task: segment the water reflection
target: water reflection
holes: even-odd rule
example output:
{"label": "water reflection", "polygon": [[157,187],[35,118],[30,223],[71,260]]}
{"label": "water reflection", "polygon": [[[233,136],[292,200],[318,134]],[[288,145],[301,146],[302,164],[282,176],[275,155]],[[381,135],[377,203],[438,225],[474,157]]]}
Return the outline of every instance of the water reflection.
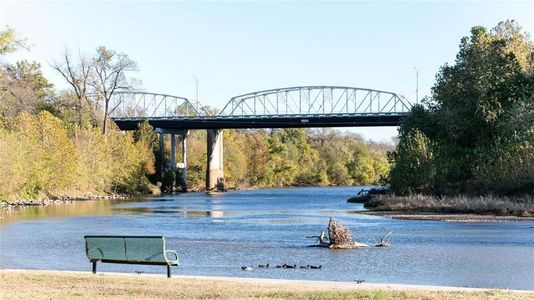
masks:
{"label": "water reflection", "polygon": [[34,220],[53,217],[78,216],[101,215],[108,215],[112,214],[112,206],[119,201],[117,200],[90,200],[86,201],[77,201],[70,203],[62,204],[52,204],[45,206],[31,206],[19,211],[5,212],[0,212],[0,225],[4,225],[13,222],[23,220]]}
{"label": "water reflection", "polygon": [[[187,218],[188,217],[206,217],[221,218],[225,216],[224,207],[222,204],[220,199],[210,197],[202,203],[189,202],[180,202],[178,203],[167,198],[159,199],[161,198],[147,199],[143,201],[131,201],[128,203],[121,203],[121,205],[116,205],[112,207],[113,212],[117,213],[132,214],[168,214]],[[228,215],[236,215],[231,213]]]}

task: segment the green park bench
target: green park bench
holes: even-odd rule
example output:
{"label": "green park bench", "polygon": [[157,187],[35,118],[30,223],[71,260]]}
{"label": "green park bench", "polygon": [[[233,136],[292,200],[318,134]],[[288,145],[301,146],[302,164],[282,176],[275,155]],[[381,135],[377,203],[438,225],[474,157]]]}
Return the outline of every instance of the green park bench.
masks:
{"label": "green park bench", "polygon": [[[99,261],[103,263],[133,264],[152,265],[167,265],[167,277],[171,277],[170,266],[178,266],[179,260],[176,251],[172,250],[166,250],[165,245],[165,238],[162,236],[101,236],[87,235],[83,238],[85,239],[86,254],[89,260],[93,265],[92,272],[96,274],[96,263]],[[168,258],[167,254],[173,254],[172,260]]]}

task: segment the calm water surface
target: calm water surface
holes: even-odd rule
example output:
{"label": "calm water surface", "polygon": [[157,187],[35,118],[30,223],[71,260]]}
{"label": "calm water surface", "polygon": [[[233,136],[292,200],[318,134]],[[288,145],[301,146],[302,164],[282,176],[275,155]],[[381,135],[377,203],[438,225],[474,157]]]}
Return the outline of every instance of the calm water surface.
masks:
{"label": "calm water surface", "polygon": [[[346,203],[346,199],[359,191],[357,187],[338,188],[299,188],[235,191],[213,196],[197,193],[117,201],[92,201],[27,209],[20,213],[0,216],[0,268],[76,270],[90,271],[90,265],[85,255],[83,236],[87,234],[112,235],[165,235],[169,249],[176,249],[180,256],[181,266],[172,273],[181,274],[347,281],[362,279],[372,282],[508,288],[534,290],[534,222],[449,223],[445,222],[394,220],[380,217],[355,214],[363,205]],[[324,231],[331,215],[353,230],[353,238],[360,242],[374,243],[387,232],[393,231],[392,247],[349,250],[335,250],[305,247],[314,241],[305,237]],[[99,264],[99,270],[127,272],[141,271],[164,274],[164,267],[105,264]],[[240,270],[242,265],[275,264],[322,265],[322,270],[300,269],[255,269],[249,272]]]}

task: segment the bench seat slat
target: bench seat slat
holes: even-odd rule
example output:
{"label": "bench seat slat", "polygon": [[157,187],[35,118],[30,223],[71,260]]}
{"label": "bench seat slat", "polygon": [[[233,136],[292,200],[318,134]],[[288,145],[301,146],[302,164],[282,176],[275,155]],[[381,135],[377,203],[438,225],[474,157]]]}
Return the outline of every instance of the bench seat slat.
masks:
{"label": "bench seat slat", "polygon": [[178,263],[176,262],[166,263],[156,262],[136,261],[128,260],[130,261],[111,260],[100,260],[100,262],[105,263],[127,264],[146,265],[153,265],[166,266],[164,265],[178,266]]}

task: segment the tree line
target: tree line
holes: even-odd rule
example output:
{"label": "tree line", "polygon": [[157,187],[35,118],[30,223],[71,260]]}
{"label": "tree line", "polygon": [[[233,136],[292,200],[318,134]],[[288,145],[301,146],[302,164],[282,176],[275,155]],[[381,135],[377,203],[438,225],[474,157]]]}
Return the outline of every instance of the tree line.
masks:
{"label": "tree line", "polygon": [[469,36],[462,38],[459,47],[459,51],[453,64],[445,64],[438,73],[430,96],[425,98],[421,105],[414,106],[409,117],[404,120],[399,130],[399,142],[396,150],[389,154],[391,169],[389,180],[395,193],[403,195],[418,193],[442,195],[463,193],[470,194],[515,194],[534,193],[534,47],[529,35],[516,22],[508,20],[500,23],[491,30],[478,26],[472,28]]}
{"label": "tree line", "polygon": [[[224,130],[224,166],[225,180],[228,187],[270,187],[316,185],[368,185],[384,183],[389,170],[386,154],[393,146],[388,143],[377,143],[366,141],[358,134],[329,129],[277,129],[263,130],[251,129],[249,130]],[[206,131],[191,131],[187,141],[188,149],[188,184],[192,187],[200,187],[204,185],[206,170]],[[168,151],[170,142],[166,141],[165,145]]]}
{"label": "tree line", "polygon": [[[44,76],[39,63],[25,60],[8,63],[5,55],[28,47],[26,40],[20,38],[12,28],[0,29],[0,166],[1,170],[0,199],[13,200],[114,193],[156,193],[167,186],[175,176],[168,166],[170,141],[165,139],[165,161],[160,161],[158,137],[145,121],[136,132],[121,132],[108,117],[111,110],[109,103],[116,92],[140,88],[139,81],[130,76],[132,72],[138,70],[137,63],[125,54],[101,46],[90,56],[66,50],[60,59],[50,65],[68,83],[69,89],[59,90]],[[297,185],[366,185],[384,182],[390,168],[385,154],[392,146],[386,143],[367,142],[360,135],[332,130],[273,129],[269,130],[224,130],[224,153],[226,182],[230,187],[251,186],[267,187]],[[206,132],[193,130],[188,137],[188,181],[191,188],[203,187],[206,171]],[[161,164],[165,169],[157,169]]]}

